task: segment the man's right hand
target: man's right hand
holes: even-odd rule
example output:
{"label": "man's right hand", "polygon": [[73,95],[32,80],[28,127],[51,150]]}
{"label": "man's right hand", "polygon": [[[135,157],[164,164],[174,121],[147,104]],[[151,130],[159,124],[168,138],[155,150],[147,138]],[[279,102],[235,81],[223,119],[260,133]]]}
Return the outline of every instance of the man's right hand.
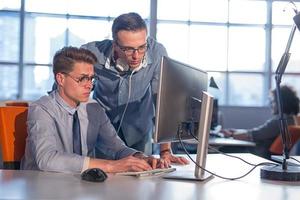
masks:
{"label": "man's right hand", "polygon": [[223,134],[225,138],[232,137],[235,131],[233,130],[235,129],[224,129],[219,132]]}
{"label": "man's right hand", "polygon": [[134,172],[145,171],[154,169],[159,168],[167,168],[169,167],[166,162],[165,163],[163,159],[158,159],[151,156],[142,157],[136,156],[130,156],[117,160],[112,160],[96,159],[90,158],[88,167],[91,168],[100,168],[104,171],[108,173],[129,172]]}
{"label": "man's right hand", "polygon": [[150,170],[153,168],[143,159],[141,159],[133,156],[129,156],[118,160],[107,160],[108,167],[107,172],[110,173],[124,172],[137,171],[143,171]]}
{"label": "man's right hand", "polygon": [[90,158],[88,168],[99,168],[108,173],[128,172],[137,171],[141,171],[150,170],[153,168],[144,160],[133,156],[129,156],[118,160],[110,160],[98,159]]}

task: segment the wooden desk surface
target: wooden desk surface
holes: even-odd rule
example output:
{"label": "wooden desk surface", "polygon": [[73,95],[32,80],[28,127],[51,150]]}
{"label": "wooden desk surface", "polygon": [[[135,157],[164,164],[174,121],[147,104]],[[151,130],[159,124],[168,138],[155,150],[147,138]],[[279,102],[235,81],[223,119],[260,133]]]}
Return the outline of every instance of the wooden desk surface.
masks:
{"label": "wooden desk surface", "polygon": [[[80,180],[80,175],[32,171],[24,171],[0,170],[0,199],[84,199],[88,200],[99,199],[105,199],[112,200],[116,199],[129,200],[141,199],[158,200],[178,199],[179,200],[198,199],[221,200],[219,199],[242,200],[265,200],[269,199],[276,200],[299,200],[300,196],[300,182],[294,183],[288,182],[268,181],[260,179],[260,171],[258,167],[251,174],[244,178],[236,181],[223,180],[216,177],[206,182],[181,181],[164,179],[160,177],[142,178],[128,177],[109,175],[109,178],[104,183],[93,183]],[[248,171],[250,167],[238,160],[218,154],[209,154],[207,161],[207,169],[224,176],[231,177],[238,176]],[[249,162],[258,163],[264,161],[262,158],[249,154],[239,154]],[[187,166],[178,166],[176,170],[181,170],[193,172],[194,166],[191,164]]]}

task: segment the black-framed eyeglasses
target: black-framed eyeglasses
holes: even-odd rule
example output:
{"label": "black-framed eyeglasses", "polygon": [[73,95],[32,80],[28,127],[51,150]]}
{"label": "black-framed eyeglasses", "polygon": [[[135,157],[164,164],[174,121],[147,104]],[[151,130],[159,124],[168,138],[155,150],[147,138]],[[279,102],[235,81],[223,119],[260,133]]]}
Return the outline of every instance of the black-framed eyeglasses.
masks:
{"label": "black-framed eyeglasses", "polygon": [[95,75],[91,76],[83,75],[79,77],[75,77],[71,75],[68,73],[62,72],[62,74],[66,74],[64,75],[68,76],[73,79],[73,80],[79,84],[79,86],[84,86],[89,83],[93,85],[95,84],[96,80],[98,80],[98,76]]}
{"label": "black-framed eyeglasses", "polygon": [[144,44],[136,48],[130,47],[122,46],[119,44],[117,43],[119,42],[115,42],[118,47],[127,55],[129,56],[135,53],[136,51],[140,54],[144,53],[148,50],[148,46],[147,43]]}

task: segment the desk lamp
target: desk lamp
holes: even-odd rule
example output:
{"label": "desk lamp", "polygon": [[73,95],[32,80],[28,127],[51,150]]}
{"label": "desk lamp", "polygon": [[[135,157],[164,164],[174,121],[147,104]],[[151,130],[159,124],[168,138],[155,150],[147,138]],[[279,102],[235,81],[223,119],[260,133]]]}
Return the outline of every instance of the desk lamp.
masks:
{"label": "desk lamp", "polygon": [[[284,54],[283,54],[276,70],[275,78],[276,84],[277,104],[279,116],[280,130],[283,146],[283,156],[282,165],[272,166],[266,166],[261,169],[261,178],[270,180],[289,181],[300,181],[300,167],[296,166],[287,166],[287,159],[289,159],[289,150],[287,144],[289,138],[288,134],[287,122],[283,115],[282,108],[282,102],[280,88],[281,79],[289,60],[290,56],[289,50],[291,45],[296,28],[300,29],[300,13],[295,8],[294,10],[296,15],[293,17],[294,23],[292,27],[290,35],[287,44]],[[292,1],[291,3],[293,3],[295,7],[295,5]]]}

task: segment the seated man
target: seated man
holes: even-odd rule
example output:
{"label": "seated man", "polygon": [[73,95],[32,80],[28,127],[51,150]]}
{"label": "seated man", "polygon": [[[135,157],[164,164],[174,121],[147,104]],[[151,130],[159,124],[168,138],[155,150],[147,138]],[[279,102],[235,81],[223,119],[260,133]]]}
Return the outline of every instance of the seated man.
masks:
{"label": "seated man", "polygon": [[[27,126],[28,124],[28,134],[26,145],[25,154],[21,162],[21,169],[78,173],[90,168],[100,168],[106,172],[140,171],[147,170],[158,167],[168,167],[166,163],[162,160],[158,160],[152,157],[146,157],[142,153],[128,147],[123,142],[117,135],[115,130],[102,107],[95,100],[89,100],[90,93],[93,87],[95,78],[93,65],[96,63],[97,59],[90,51],[85,49],[72,47],[65,47],[56,53],[53,60],[53,70],[57,88],[49,94],[32,103],[29,108]],[[94,152],[96,145],[105,152],[113,160],[107,160],[94,158]]]}

